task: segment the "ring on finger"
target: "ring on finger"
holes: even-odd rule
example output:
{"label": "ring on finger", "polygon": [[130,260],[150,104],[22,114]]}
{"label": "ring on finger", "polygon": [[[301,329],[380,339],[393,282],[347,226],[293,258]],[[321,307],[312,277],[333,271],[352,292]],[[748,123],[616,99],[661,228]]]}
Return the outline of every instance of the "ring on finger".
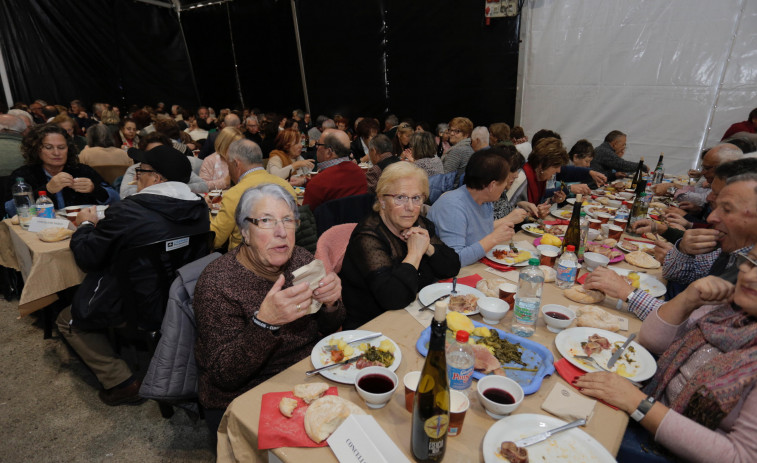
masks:
{"label": "ring on finger", "polygon": [[298,303],[296,306],[296,310],[299,311],[300,311],[301,307],[301,304]]}

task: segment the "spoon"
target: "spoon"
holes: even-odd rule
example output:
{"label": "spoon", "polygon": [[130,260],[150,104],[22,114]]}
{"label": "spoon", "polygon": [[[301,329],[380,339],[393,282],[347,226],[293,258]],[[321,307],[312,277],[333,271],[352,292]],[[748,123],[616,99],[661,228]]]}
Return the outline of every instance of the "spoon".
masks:
{"label": "spoon", "polygon": [[456,288],[457,282],[457,277],[454,277],[452,283],[452,289],[450,295],[454,295],[457,294]]}

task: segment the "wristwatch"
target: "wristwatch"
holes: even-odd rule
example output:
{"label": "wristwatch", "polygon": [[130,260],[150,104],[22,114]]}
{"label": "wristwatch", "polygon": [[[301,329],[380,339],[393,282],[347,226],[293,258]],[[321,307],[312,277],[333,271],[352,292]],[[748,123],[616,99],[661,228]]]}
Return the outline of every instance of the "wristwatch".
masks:
{"label": "wristwatch", "polygon": [[625,301],[625,302],[630,303],[631,300],[636,293],[637,293],[638,289],[635,289],[630,292]]}
{"label": "wristwatch", "polygon": [[655,402],[655,398],[648,396],[643,400],[642,400],[637,409],[629,416],[637,422],[640,422],[646,415],[652,407]]}
{"label": "wristwatch", "polygon": [[282,327],[280,326],[267,323],[261,320],[257,317],[259,310],[254,312],[252,322],[258,326],[268,330],[274,333],[275,333]]}
{"label": "wristwatch", "polygon": [[88,224],[91,225],[96,226],[94,222],[86,220],[81,223],[78,228]]}

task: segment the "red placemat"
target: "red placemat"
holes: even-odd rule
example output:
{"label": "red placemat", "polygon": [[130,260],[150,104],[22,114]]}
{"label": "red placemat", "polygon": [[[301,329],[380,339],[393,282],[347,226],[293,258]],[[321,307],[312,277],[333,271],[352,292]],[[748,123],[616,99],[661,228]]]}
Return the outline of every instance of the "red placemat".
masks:
{"label": "red placemat", "polygon": [[[563,357],[562,359],[554,363],[555,368],[559,375],[573,387],[580,391],[573,383],[573,381],[587,373],[576,367]],[[612,408],[618,411],[618,408],[598,399],[595,399]]]}
{"label": "red placemat", "polygon": [[[305,432],[304,423],[304,416],[308,406],[302,399],[295,397],[291,391],[266,393],[262,397],[261,409],[259,423],[258,449],[262,450],[283,447],[324,447],[328,445],[325,440],[319,444],[311,440]],[[291,418],[284,417],[279,410],[279,403],[283,397],[293,398],[299,402]],[[338,387],[330,387],[324,395],[338,395]]]}
{"label": "red placemat", "polygon": [[497,270],[504,271],[516,270],[515,269],[515,267],[509,266],[495,262],[491,260],[486,257],[484,257],[479,261],[482,263],[488,266]]}
{"label": "red placemat", "polygon": [[[457,279],[458,284],[463,284],[475,288],[478,281],[483,279],[479,274],[475,274],[466,277],[462,277]],[[440,282],[444,283],[453,281],[451,278],[444,280],[440,280]]]}
{"label": "red placemat", "polygon": [[543,223],[546,225],[569,225],[571,221],[564,219],[558,219],[556,220],[545,220]]}

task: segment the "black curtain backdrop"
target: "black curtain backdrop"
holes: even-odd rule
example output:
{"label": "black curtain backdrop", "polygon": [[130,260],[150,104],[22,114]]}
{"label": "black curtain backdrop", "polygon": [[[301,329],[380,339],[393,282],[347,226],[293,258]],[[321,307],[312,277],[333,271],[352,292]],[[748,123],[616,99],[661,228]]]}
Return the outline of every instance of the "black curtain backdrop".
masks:
{"label": "black curtain backdrop", "polygon": [[[182,11],[180,16],[199,93],[199,102],[194,94],[188,60],[174,11],[127,0],[80,0],[72,3],[53,0],[3,0],[0,4],[0,43],[8,65],[13,96],[27,102],[39,97],[66,104],[73,98],[117,104],[154,104],[158,101],[193,108],[202,104],[218,108],[247,106],[289,115],[294,108],[305,109],[290,1],[284,0],[236,0],[228,3]],[[360,0],[296,1],[312,117],[339,112],[353,120],[358,116],[382,117],[389,113],[434,123],[465,115],[481,126],[497,121],[513,123],[518,53],[517,18],[502,18],[485,25],[484,3],[453,0]]]}
{"label": "black curtain backdrop", "polygon": [[41,97],[51,103],[67,105],[71,99],[80,98],[88,107],[94,102],[102,101],[123,107],[133,104],[154,104],[161,101],[187,105],[195,105],[196,98],[191,82],[190,69],[179,31],[179,25],[174,11],[128,0],[84,0],[70,1],[48,0],[3,0],[0,4],[0,43],[6,63],[11,91],[15,100],[29,102]]}

